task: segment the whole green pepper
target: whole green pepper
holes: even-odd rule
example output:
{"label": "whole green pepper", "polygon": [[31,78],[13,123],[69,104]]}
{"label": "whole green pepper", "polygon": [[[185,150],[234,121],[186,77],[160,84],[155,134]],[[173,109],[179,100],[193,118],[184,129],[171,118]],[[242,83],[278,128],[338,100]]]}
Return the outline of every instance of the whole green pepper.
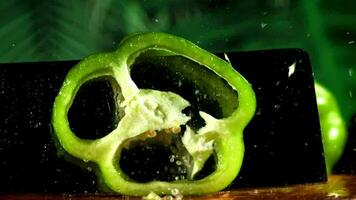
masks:
{"label": "whole green pepper", "polygon": [[[243,130],[254,115],[256,104],[255,95],[250,85],[229,63],[206,51],[186,40],[172,35],[161,33],[144,33],[130,36],[124,39],[115,52],[92,55],[84,59],[70,70],[66,77],[53,106],[52,123],[55,134],[60,144],[67,153],[86,162],[91,161],[98,165],[101,178],[110,189],[118,193],[129,195],[146,195],[151,192],[159,194],[171,194],[173,188],[183,194],[204,194],[218,191],[229,185],[237,175],[241,166],[244,153]],[[191,119],[182,112],[190,103],[172,91],[167,92],[149,89],[139,89],[130,76],[130,69],[137,58],[142,56],[149,58],[156,55],[179,56],[184,57],[207,68],[226,81],[238,94],[238,107],[232,111],[231,115],[218,120],[206,112],[200,111],[200,116],[205,120],[205,126],[195,131],[186,124]],[[121,152],[127,142],[138,138],[143,139],[150,137],[155,137],[156,131],[160,134],[165,134],[158,131],[170,129],[178,131],[180,126],[185,126],[185,131],[181,140],[192,159],[190,176],[185,179],[171,182],[159,181],[153,181],[145,183],[140,183],[129,179],[116,163],[120,158]],[[91,140],[78,138],[71,130],[67,115],[76,94],[81,86],[88,81],[97,78],[110,76],[119,84],[124,101],[119,102],[125,113],[118,124],[117,128],[103,138]],[[194,181],[193,176],[202,169],[206,161],[215,152],[216,168],[212,173],[201,179]]]}
{"label": "whole green pepper", "polygon": [[344,120],[343,120],[336,100],[330,91],[329,91],[316,82],[315,87],[317,99],[317,103],[320,121],[323,143],[327,172],[330,174],[333,167],[341,156],[343,152],[347,137],[347,132]]}

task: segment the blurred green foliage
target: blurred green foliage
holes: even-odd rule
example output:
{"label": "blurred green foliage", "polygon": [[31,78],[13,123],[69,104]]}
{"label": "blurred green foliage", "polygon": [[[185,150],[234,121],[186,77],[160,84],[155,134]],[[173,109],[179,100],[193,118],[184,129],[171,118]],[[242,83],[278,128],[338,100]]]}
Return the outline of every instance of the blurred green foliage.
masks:
{"label": "blurred green foliage", "polygon": [[127,34],[139,31],[163,31],[184,37],[211,51],[225,52],[230,51],[276,48],[304,48],[311,56],[316,79],[330,89],[336,96],[340,104],[344,116],[347,121],[356,111],[356,104],[355,100],[356,92],[356,1],[350,0],[251,0],[244,1],[226,0],[195,0],[178,0],[174,1],[162,0],[70,0],[66,1],[58,0],[31,0],[27,1],[17,0],[0,0],[0,62],[12,62],[78,59],[95,52],[115,49],[118,42]]}

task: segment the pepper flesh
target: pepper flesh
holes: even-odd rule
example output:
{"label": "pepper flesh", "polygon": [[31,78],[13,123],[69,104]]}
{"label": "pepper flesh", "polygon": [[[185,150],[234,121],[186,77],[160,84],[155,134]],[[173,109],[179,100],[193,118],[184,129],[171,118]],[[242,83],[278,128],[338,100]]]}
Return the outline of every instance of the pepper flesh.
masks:
{"label": "pepper flesh", "polygon": [[[243,130],[254,115],[256,104],[255,95],[249,83],[228,63],[182,38],[162,33],[144,33],[130,36],[124,39],[115,52],[96,54],[84,59],[70,70],[66,77],[53,106],[52,123],[55,134],[60,144],[67,153],[86,162],[90,161],[94,162],[99,166],[101,179],[114,192],[129,195],[146,195],[151,192],[159,194],[170,194],[172,189],[176,189],[182,194],[202,194],[216,192],[228,186],[238,174],[242,163],[244,151],[243,136]],[[216,119],[207,113],[201,111],[200,114],[207,124],[195,133],[185,124],[191,119],[182,113],[183,108],[189,106],[189,102],[173,92],[168,92],[146,89],[139,89],[130,76],[130,70],[137,57],[150,51],[153,51],[158,54],[177,55],[187,58],[209,69],[226,81],[238,94],[238,108],[229,116],[222,119]],[[216,170],[209,175],[199,180],[186,179],[171,182],[153,181],[146,183],[140,183],[130,180],[115,163],[120,159],[120,154],[125,142],[138,136],[145,137],[146,132],[175,128],[183,125],[187,126],[182,141],[193,158],[193,175],[203,167],[207,158],[214,151],[216,155]],[[105,137],[93,140],[82,139],[76,136],[72,131],[69,124],[67,114],[75,96],[81,86],[87,81],[104,76],[113,77],[120,87],[124,100],[120,105],[125,109],[125,114],[115,129]]]}
{"label": "pepper flesh", "polygon": [[333,167],[342,155],[346,141],[347,136],[347,132],[345,123],[342,117],[336,100],[332,93],[318,83],[315,83],[315,87],[317,99],[317,103],[320,121],[323,142],[324,152],[325,161],[328,174],[332,172]]}

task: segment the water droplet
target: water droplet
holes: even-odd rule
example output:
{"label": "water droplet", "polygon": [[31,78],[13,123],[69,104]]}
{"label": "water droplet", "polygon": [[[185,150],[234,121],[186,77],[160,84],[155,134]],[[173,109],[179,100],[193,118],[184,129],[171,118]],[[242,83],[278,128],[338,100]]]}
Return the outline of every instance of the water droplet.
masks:
{"label": "water droplet", "polygon": [[229,61],[227,62],[231,64],[230,60],[227,54],[225,53],[224,52],[224,57],[226,61]]}
{"label": "water droplet", "polygon": [[176,165],[180,166],[181,164],[182,166],[182,162],[178,160],[176,161]]}
{"label": "water droplet", "polygon": [[261,21],[261,25],[260,23],[262,29],[263,29],[269,24],[262,22]]}
{"label": "water droplet", "polygon": [[160,20],[156,18],[155,17],[154,22],[158,23],[159,21]]}
{"label": "water droplet", "polygon": [[274,107],[274,109],[278,110],[280,107],[280,105],[279,104],[275,104]]}
{"label": "water droplet", "polygon": [[179,190],[176,188],[175,188],[171,190],[171,194],[175,196],[176,195],[180,194]]}
{"label": "water droplet", "polygon": [[349,76],[352,77],[353,73],[353,69],[351,68],[349,68],[348,71]]}
{"label": "water droplet", "polygon": [[261,111],[262,110],[257,110],[255,115],[258,116],[262,114]]}
{"label": "water droplet", "polygon": [[42,123],[40,122],[38,122],[34,124],[34,128],[40,128],[42,125]]}
{"label": "water droplet", "polygon": [[288,67],[288,77],[290,77],[293,73],[294,75],[296,64],[296,62],[293,63],[293,64]]}
{"label": "water droplet", "polygon": [[170,156],[169,157],[169,161],[173,163],[175,161],[175,157],[176,156],[172,155]]}

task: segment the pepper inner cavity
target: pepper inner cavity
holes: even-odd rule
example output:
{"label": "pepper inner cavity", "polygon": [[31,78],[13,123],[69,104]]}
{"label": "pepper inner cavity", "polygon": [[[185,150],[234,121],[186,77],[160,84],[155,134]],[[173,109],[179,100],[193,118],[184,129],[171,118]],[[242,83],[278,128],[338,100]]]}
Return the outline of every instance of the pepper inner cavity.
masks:
{"label": "pepper inner cavity", "polygon": [[117,164],[126,175],[130,179],[137,182],[144,183],[152,181],[165,181],[170,182],[180,180],[198,180],[204,178],[216,170],[216,156],[215,151],[206,162],[202,170],[197,173],[193,178],[190,175],[193,169],[192,162],[192,156],[190,155],[182,142],[182,137],[185,130],[185,126],[181,126],[159,131],[147,131],[125,142],[121,151],[120,158]]}
{"label": "pepper inner cavity", "polygon": [[91,80],[83,84],[79,89],[68,112],[68,118],[71,129],[79,138],[86,139],[98,139],[104,137],[116,128],[120,120],[124,116],[124,111],[118,104],[122,101],[121,90],[119,85],[110,77],[105,76]]}
{"label": "pepper inner cavity", "polygon": [[183,125],[180,127],[173,127],[162,130],[149,130],[134,138],[130,139],[124,143],[119,162],[118,164],[123,172],[131,179],[137,182],[141,182],[143,183],[153,181],[171,181],[187,179],[191,161],[191,157],[180,140],[185,129]]}
{"label": "pepper inner cavity", "polygon": [[131,77],[139,88],[160,90],[161,91],[171,91],[179,95],[191,103],[190,107],[185,110],[189,113],[197,116],[189,122],[194,124],[193,128],[198,128],[204,125],[198,115],[195,115],[200,111],[207,112],[217,119],[221,119],[229,116],[238,108],[238,93],[223,79],[206,67],[187,58],[177,55],[161,56],[157,55],[152,57],[139,56],[136,61],[132,66],[130,72]]}

